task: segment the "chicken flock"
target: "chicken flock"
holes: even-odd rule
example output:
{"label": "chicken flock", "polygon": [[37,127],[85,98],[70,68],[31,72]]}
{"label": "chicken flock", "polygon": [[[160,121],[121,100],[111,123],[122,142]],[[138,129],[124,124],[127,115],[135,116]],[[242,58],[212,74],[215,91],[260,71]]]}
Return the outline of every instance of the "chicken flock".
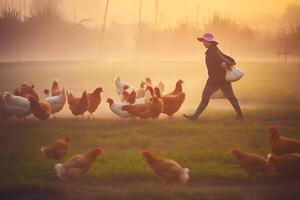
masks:
{"label": "chicken flock", "polygon": [[[97,88],[91,92],[83,91],[82,95],[78,97],[74,96],[72,92],[60,87],[57,80],[55,80],[52,85],[51,89],[45,89],[43,93],[45,95],[43,99],[40,98],[34,88],[34,85],[23,83],[19,88],[15,89],[12,93],[6,92],[0,95],[0,121],[4,121],[10,117],[25,118],[32,114],[38,119],[42,121],[48,120],[52,114],[55,119],[55,114],[62,110],[66,102],[68,103],[70,112],[78,118],[88,112],[90,117],[95,118],[93,113],[97,110],[101,102],[101,94],[103,91],[102,87]],[[116,92],[119,98],[116,102],[111,96],[107,100],[110,110],[118,116],[124,118],[158,119],[161,113],[166,114],[170,119],[180,109],[185,99],[185,94],[182,88],[183,80],[178,80],[174,90],[167,94],[163,94],[165,86],[163,82],[159,82],[157,86],[153,85],[152,80],[148,77],[141,81],[141,84],[136,88],[124,81],[117,75],[114,81]]]}
{"label": "chicken flock", "polygon": [[[90,117],[95,118],[93,114],[97,109],[101,102],[102,87],[97,88],[91,92],[84,91],[80,97],[76,97],[70,92],[60,87],[56,79],[52,85],[51,89],[44,89],[45,97],[41,100],[34,89],[34,85],[30,85],[25,83],[11,93],[6,92],[0,96],[0,119],[5,120],[11,117],[24,118],[32,114],[40,120],[44,121],[62,110],[67,101],[70,111],[78,118],[88,111]],[[149,77],[141,81],[141,84],[136,88],[124,81],[117,75],[114,82],[119,100],[115,101],[110,96],[107,100],[110,110],[118,116],[124,118],[158,119],[161,113],[166,114],[170,119],[180,109],[185,99],[185,94],[182,87],[183,81],[178,80],[173,91],[164,95],[165,86],[161,81],[155,86]],[[251,177],[256,181],[257,176],[268,173],[273,168],[281,175],[289,179],[300,179],[300,141],[281,136],[278,128],[273,125],[268,128],[270,148],[271,152],[266,158],[256,154],[239,150],[234,148],[231,151],[232,156],[237,159],[241,168]],[[181,167],[177,162],[168,158],[160,157],[150,151],[144,150],[142,155],[155,174],[161,178],[163,183],[170,185],[183,185],[187,183],[189,179],[189,169]],[[57,163],[54,168],[58,177],[63,180],[80,178],[86,174],[98,156],[102,154],[102,150],[98,145],[83,153],[75,155],[63,163]],[[70,147],[71,142],[71,138],[66,136],[51,143],[41,148],[41,152],[47,159],[62,160]]]}
{"label": "chicken flock", "polygon": [[[292,139],[280,136],[279,131],[275,126],[270,126],[268,130],[270,147],[271,152],[265,159],[264,157],[253,153],[245,152],[235,149],[231,151],[233,157],[237,159],[242,169],[251,177],[256,181],[257,176],[270,172],[273,167],[280,175],[281,175],[291,180],[300,179],[300,140]],[[160,177],[163,184],[180,186],[186,184],[190,178],[188,168],[184,168],[175,161],[168,158],[160,157],[147,150],[143,150],[142,155],[146,162],[156,175]],[[86,174],[98,156],[102,154],[102,150],[98,145],[80,154],[75,155],[66,160],[64,163],[59,163],[55,164],[54,168],[58,177],[63,180],[78,179]],[[67,136],[57,140],[41,148],[41,151],[44,156],[49,159],[59,160],[63,158],[69,148],[70,148],[71,138]]]}

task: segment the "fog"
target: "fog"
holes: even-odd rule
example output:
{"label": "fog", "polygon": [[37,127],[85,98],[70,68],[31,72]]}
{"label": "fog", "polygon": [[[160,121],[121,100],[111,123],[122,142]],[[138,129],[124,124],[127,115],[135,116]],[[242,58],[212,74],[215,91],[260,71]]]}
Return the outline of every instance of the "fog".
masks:
{"label": "fog", "polygon": [[1,0],[0,27],[0,61],[55,60],[91,60],[112,61],[135,60],[197,60],[204,50],[196,38],[204,32],[212,32],[220,44],[221,49],[226,53],[234,55],[242,60],[278,60],[278,53],[289,55],[289,60],[299,59],[300,51],[300,5],[298,1],[248,1],[235,1],[231,0],[221,1],[210,1],[194,0],[186,1],[180,0],[176,1],[166,0],[110,0],[108,5],[106,25],[103,30],[104,14],[107,0],[19,0]]}

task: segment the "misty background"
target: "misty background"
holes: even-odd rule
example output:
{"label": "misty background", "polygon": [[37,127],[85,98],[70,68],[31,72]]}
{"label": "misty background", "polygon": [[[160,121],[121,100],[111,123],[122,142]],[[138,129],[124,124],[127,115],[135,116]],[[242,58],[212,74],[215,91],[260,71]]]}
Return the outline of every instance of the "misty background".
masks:
{"label": "misty background", "polygon": [[[232,55],[236,58],[247,60],[271,60],[275,61],[287,55],[289,60],[294,60],[300,57],[300,3],[296,1],[264,1],[264,4],[246,0],[241,3],[229,0],[220,2],[216,1],[207,2],[200,0],[183,1],[157,0],[130,0],[126,1],[114,0],[73,0],[0,0],[0,61],[59,60],[98,60],[111,61],[134,60],[190,60],[199,59],[199,55],[203,54],[204,49],[200,48],[196,38],[204,32],[212,32],[220,43],[221,49],[225,52]],[[106,5],[108,1],[105,30],[103,25]]]}

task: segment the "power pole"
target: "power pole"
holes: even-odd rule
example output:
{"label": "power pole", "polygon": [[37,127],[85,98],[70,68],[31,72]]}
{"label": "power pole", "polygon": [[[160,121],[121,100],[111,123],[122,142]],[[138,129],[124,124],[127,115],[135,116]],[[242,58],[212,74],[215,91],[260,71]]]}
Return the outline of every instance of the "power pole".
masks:
{"label": "power pole", "polygon": [[279,64],[280,58],[280,56],[283,55],[284,57],[284,62],[286,65],[287,61],[287,55],[290,54],[287,50],[287,41],[288,43],[287,34],[286,32],[283,28],[279,34],[280,39],[279,50],[277,54],[278,55],[277,60]]}
{"label": "power pole", "polygon": [[105,11],[103,20],[101,33],[100,38],[100,42],[99,55],[100,59],[101,59],[103,47],[104,36],[105,32],[107,17],[108,10],[109,4],[109,0],[107,0],[106,3]]}
{"label": "power pole", "polygon": [[155,5],[155,28],[157,28],[158,24],[158,0],[156,0]]}

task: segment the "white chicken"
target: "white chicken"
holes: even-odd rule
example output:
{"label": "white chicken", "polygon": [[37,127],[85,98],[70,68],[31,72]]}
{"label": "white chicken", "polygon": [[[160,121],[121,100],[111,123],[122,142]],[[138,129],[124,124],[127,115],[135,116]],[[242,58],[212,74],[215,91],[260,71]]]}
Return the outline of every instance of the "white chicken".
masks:
{"label": "white chicken", "polygon": [[116,87],[116,91],[118,95],[121,95],[123,91],[127,90],[131,91],[133,88],[134,90],[134,88],[130,86],[130,84],[126,82],[121,80],[119,75],[116,75],[115,79],[114,77],[114,82]]}
{"label": "white chicken", "polygon": [[[137,91],[137,99],[144,97],[148,88],[148,86],[153,87],[152,80],[148,77],[144,80],[146,81],[142,80],[139,88]],[[156,87],[158,87],[160,89],[161,93],[163,93],[165,88],[165,86],[163,82],[161,80]]]}
{"label": "white chicken", "polygon": [[4,94],[4,98],[7,105],[7,110],[10,114],[15,116],[18,118],[24,118],[32,113],[31,112],[30,104],[29,100],[25,98],[20,96],[16,96],[7,92],[5,93]]}
{"label": "white chicken", "polygon": [[54,117],[55,119],[55,113],[56,113],[60,112],[63,108],[66,102],[66,95],[64,87],[62,91],[59,96],[51,96],[50,92],[49,90],[45,90],[44,93],[46,94],[46,98],[43,100],[49,103],[51,108],[51,113]]}
{"label": "white chicken", "polygon": [[122,118],[129,118],[133,116],[126,111],[123,111],[122,108],[124,105],[129,105],[129,103],[127,102],[117,102],[116,104],[112,98],[108,98],[107,101],[107,103],[109,103],[110,110],[114,113]]}

